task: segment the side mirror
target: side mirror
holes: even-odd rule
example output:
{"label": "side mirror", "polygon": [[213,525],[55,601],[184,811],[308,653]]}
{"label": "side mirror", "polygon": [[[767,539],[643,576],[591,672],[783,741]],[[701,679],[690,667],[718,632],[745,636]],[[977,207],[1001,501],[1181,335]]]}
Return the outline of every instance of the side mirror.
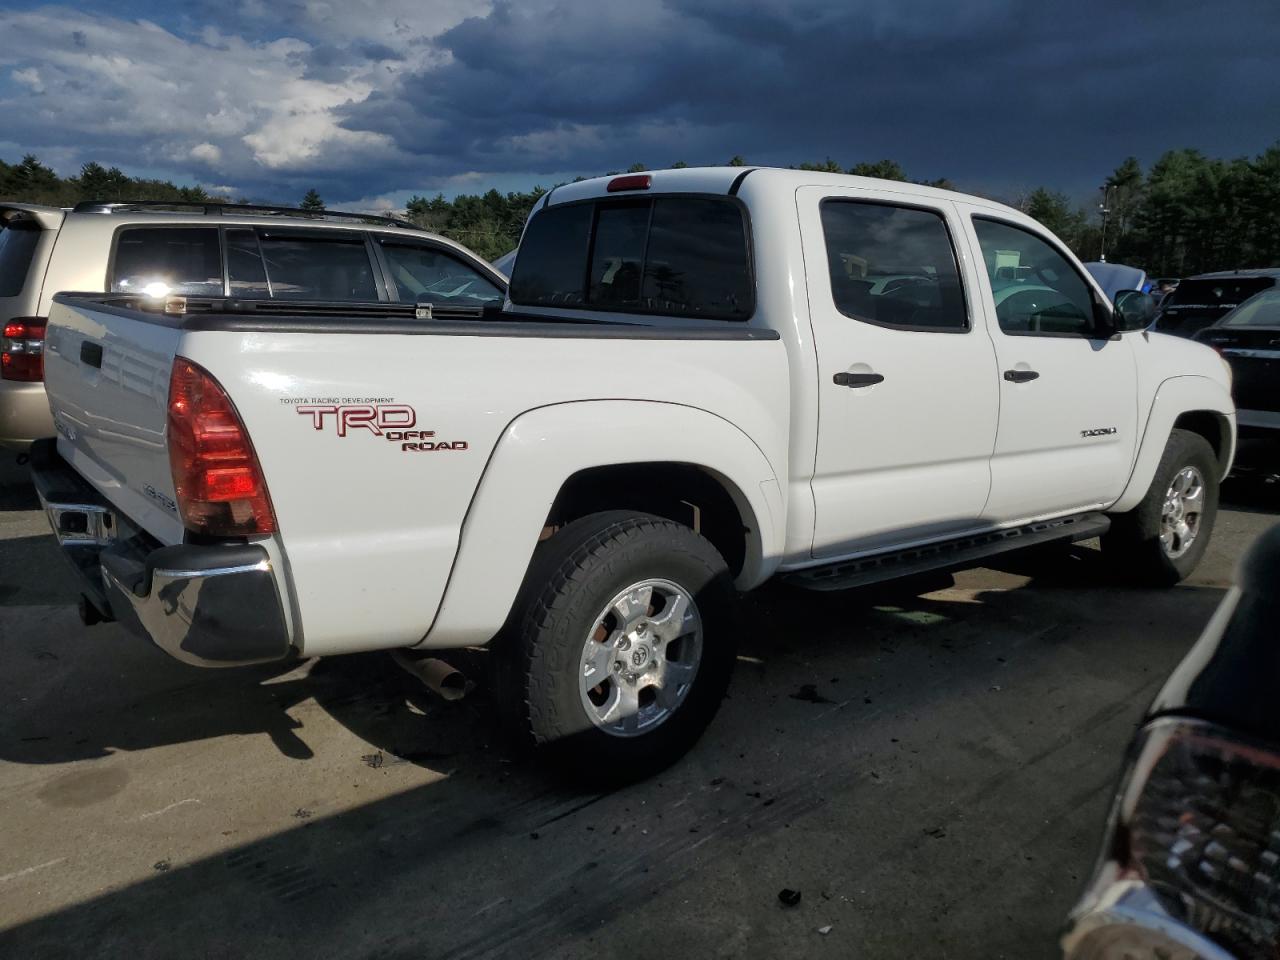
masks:
{"label": "side mirror", "polygon": [[1151,295],[1135,290],[1121,290],[1114,295],[1114,323],[1117,331],[1122,332],[1146,329],[1154,319],[1156,312],[1156,301]]}

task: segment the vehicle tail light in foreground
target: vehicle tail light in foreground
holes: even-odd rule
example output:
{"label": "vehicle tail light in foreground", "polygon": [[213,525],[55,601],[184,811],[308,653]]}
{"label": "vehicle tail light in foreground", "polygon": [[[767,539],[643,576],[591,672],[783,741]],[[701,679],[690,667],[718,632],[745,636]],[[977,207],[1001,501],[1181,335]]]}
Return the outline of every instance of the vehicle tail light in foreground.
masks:
{"label": "vehicle tail light in foreground", "polygon": [[178,505],[185,526],[191,532],[213,536],[241,536],[274,533],[276,520],[259,462],[240,417],[220,384],[200,366],[179,356],[174,362],[169,391],[168,416],[168,451]]}
{"label": "vehicle tail light in foreground", "polygon": [[3,336],[0,340],[0,378],[13,381],[40,382],[44,377],[44,349],[47,320],[42,317],[23,317],[9,320],[3,326]]}
{"label": "vehicle tail light in foreground", "polygon": [[1207,723],[1164,718],[1147,726],[1116,811],[1113,856],[1122,874],[1143,880],[1169,915],[1242,960],[1280,957],[1280,755],[1273,748],[1247,742]]}

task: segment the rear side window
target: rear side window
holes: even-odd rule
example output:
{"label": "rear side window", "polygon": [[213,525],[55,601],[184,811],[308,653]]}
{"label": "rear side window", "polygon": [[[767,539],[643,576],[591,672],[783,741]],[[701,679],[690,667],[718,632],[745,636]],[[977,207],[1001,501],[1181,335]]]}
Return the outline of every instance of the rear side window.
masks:
{"label": "rear side window", "polygon": [[249,299],[264,299],[270,296],[265,267],[257,233],[251,229],[228,229],[226,233],[227,251],[227,266],[230,296]]}
{"label": "rear side window", "polygon": [[501,303],[506,295],[493,281],[454,255],[432,246],[385,239],[380,239],[388,271],[400,301],[413,303],[422,297],[436,303],[481,306]]}
{"label": "rear side window", "polygon": [[0,297],[14,297],[19,295],[23,289],[37,243],[41,232],[39,226],[33,222],[24,220],[13,220],[8,222],[0,221]]}
{"label": "rear side window", "polygon": [[523,238],[509,293],[513,303],[532,306],[596,307],[602,310],[741,321],[749,318],[754,308],[754,290],[744,214],[738,204],[726,198],[661,197],[572,204],[544,209],[533,216]]}
{"label": "rear side window", "polygon": [[863,201],[825,200],[820,209],[828,260],[833,300],[838,310],[846,316],[878,325],[917,331],[962,332],[968,330],[968,318],[954,250],[943,217],[934,211]]}
{"label": "rear side window", "polygon": [[129,228],[119,231],[113,264],[110,291],[125,293],[146,293],[157,297],[172,293],[178,294],[220,296],[224,292],[218,231],[210,228]]}
{"label": "rear side window", "polygon": [[[362,235],[335,231],[287,231],[259,230],[257,234],[260,246],[262,268],[274,299],[318,301],[379,301],[371,260]],[[239,283],[252,290],[260,275],[247,248],[244,255],[229,265],[229,271],[243,270],[229,276],[234,291]]]}

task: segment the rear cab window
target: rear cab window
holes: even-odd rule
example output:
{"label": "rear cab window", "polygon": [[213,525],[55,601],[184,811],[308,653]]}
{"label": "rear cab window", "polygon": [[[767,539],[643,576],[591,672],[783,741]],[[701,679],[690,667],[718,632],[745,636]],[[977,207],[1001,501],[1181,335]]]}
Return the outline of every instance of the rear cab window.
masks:
{"label": "rear cab window", "polygon": [[17,215],[7,218],[0,218],[0,298],[18,297],[23,290],[41,233],[41,227],[32,219]]}
{"label": "rear cab window", "polygon": [[754,285],[744,207],[730,197],[668,196],[593,200],[548,207],[536,213],[527,226],[511,280],[510,299],[515,305],[570,308],[746,322],[754,311]]}

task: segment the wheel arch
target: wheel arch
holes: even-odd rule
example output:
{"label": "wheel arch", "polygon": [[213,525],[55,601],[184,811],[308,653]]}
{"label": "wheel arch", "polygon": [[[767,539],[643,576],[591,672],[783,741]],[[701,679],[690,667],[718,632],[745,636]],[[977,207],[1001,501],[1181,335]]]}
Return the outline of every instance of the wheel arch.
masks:
{"label": "wheel arch", "polygon": [[1146,494],[1173,429],[1185,429],[1203,436],[1213,449],[1220,468],[1219,481],[1229,472],[1235,452],[1236,422],[1234,405],[1226,386],[1210,378],[1199,376],[1178,376],[1163,381],[1157,390],[1148,413],[1130,477],[1123,493],[1109,510],[1114,513],[1123,513],[1134,508]]}
{"label": "wheel arch", "polygon": [[487,643],[503,625],[540,539],[557,527],[589,513],[622,508],[663,516],[699,530],[725,555],[740,588],[747,589],[768,578],[780,558],[785,525],[778,473],[756,443],[736,425],[701,408],[649,401],[601,400],[552,405],[526,412],[508,425],[490,457],[462,526],[457,553],[437,616],[419,647],[452,647]]}

